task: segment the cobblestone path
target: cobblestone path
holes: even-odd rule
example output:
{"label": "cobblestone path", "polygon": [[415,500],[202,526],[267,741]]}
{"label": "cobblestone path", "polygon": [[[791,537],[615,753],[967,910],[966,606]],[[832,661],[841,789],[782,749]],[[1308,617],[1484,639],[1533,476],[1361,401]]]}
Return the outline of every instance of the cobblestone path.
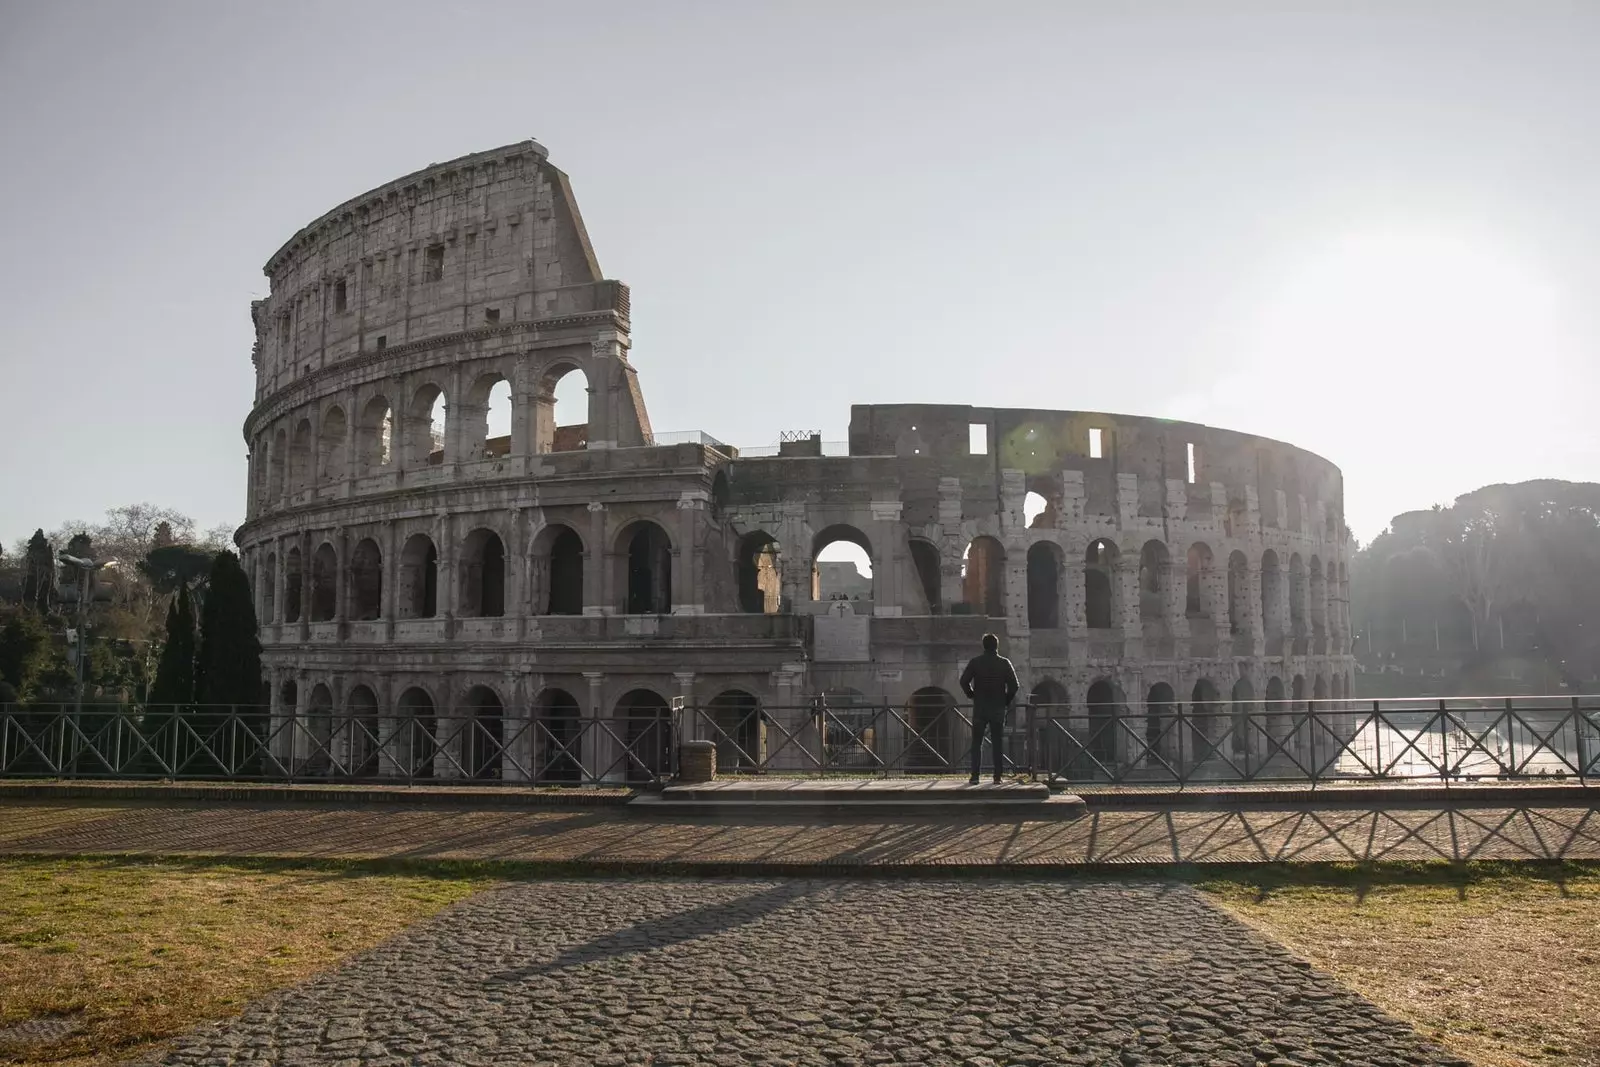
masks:
{"label": "cobblestone path", "polygon": [[1183,886],[1142,881],[713,881],[644,879],[522,882],[468,900],[324,977],[253,1006],[238,1020],[193,1032],[161,1062],[186,1065],[593,1064],[716,1065],[997,1064],[1372,1064],[1459,1063],[1400,1023],[1252,933]]}

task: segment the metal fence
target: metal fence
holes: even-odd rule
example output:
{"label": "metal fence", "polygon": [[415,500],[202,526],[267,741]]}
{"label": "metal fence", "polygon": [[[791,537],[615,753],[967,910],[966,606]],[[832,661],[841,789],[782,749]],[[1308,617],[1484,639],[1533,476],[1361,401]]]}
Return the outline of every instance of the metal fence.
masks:
{"label": "metal fence", "polygon": [[[542,708],[436,714],[404,709],[274,714],[264,708],[113,709],[0,707],[0,777],[129,778],[420,783],[444,781],[530,785],[655,785],[675,774],[679,740],[712,741],[724,775],[960,775],[969,771],[973,731],[969,707],[942,703],[766,706],[751,699],[742,703],[624,709],[606,717]],[[1001,756],[1004,772],[1081,783],[1163,784],[1354,780],[1590,779],[1600,777],[1600,697],[1439,700],[1228,702],[1138,706],[1022,704],[1008,710]],[[985,746],[982,772],[991,773],[994,759]]]}

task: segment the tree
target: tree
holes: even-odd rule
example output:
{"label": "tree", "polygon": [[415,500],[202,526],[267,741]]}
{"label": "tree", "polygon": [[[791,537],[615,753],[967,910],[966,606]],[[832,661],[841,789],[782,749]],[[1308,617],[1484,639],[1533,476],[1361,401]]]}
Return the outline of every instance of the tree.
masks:
{"label": "tree", "polygon": [[150,689],[147,705],[156,716],[175,716],[192,705],[194,696],[195,644],[195,624],[187,586],[180,586],[178,595],[169,606],[166,627],[166,636],[154,681]]}
{"label": "tree", "polygon": [[[226,769],[239,769],[242,760],[258,751],[268,726],[262,702],[261,650],[249,582],[236,554],[225,551],[217,553],[207,583],[207,593],[201,613],[200,642],[195,671],[196,729],[210,739],[213,753],[225,757]],[[249,730],[254,739],[243,737],[239,728]],[[239,723],[239,727],[226,725],[231,721]]]}
{"label": "tree", "polygon": [[211,551],[190,544],[175,544],[150,550],[139,564],[139,570],[147,578],[158,593],[169,594],[181,588],[191,590],[201,587],[210,572],[214,556]]}
{"label": "tree", "polygon": [[0,680],[8,684],[20,700],[26,701],[34,695],[48,668],[50,656],[50,643],[49,634],[41,618],[34,612],[25,608],[13,613],[0,630]]}
{"label": "tree", "polygon": [[48,612],[55,590],[56,569],[53,548],[40,527],[28,542],[26,572],[24,581],[23,602],[41,613]]}

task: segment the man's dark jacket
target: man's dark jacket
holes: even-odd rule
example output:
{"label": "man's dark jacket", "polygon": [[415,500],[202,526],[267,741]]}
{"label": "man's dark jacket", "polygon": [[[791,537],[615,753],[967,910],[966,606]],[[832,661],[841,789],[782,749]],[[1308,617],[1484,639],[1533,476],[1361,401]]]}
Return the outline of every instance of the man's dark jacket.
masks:
{"label": "man's dark jacket", "polygon": [[1013,700],[1020,686],[1011,662],[997,653],[984,652],[969,662],[960,679],[961,688],[972,701],[976,712],[988,712],[1003,711]]}

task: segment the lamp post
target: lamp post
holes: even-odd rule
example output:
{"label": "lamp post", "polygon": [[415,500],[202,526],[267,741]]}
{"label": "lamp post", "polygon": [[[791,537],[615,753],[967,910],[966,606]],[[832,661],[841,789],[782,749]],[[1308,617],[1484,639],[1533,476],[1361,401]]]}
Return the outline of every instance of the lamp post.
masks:
{"label": "lamp post", "polygon": [[87,611],[90,595],[90,586],[94,573],[110,561],[95,561],[74,556],[63,551],[58,553],[58,559],[62,564],[76,568],[79,572],[78,589],[78,609],[77,628],[74,636],[75,656],[75,697],[73,717],[73,766],[75,771],[79,742],[81,738],[81,709],[85,678],[85,664],[87,656]]}

